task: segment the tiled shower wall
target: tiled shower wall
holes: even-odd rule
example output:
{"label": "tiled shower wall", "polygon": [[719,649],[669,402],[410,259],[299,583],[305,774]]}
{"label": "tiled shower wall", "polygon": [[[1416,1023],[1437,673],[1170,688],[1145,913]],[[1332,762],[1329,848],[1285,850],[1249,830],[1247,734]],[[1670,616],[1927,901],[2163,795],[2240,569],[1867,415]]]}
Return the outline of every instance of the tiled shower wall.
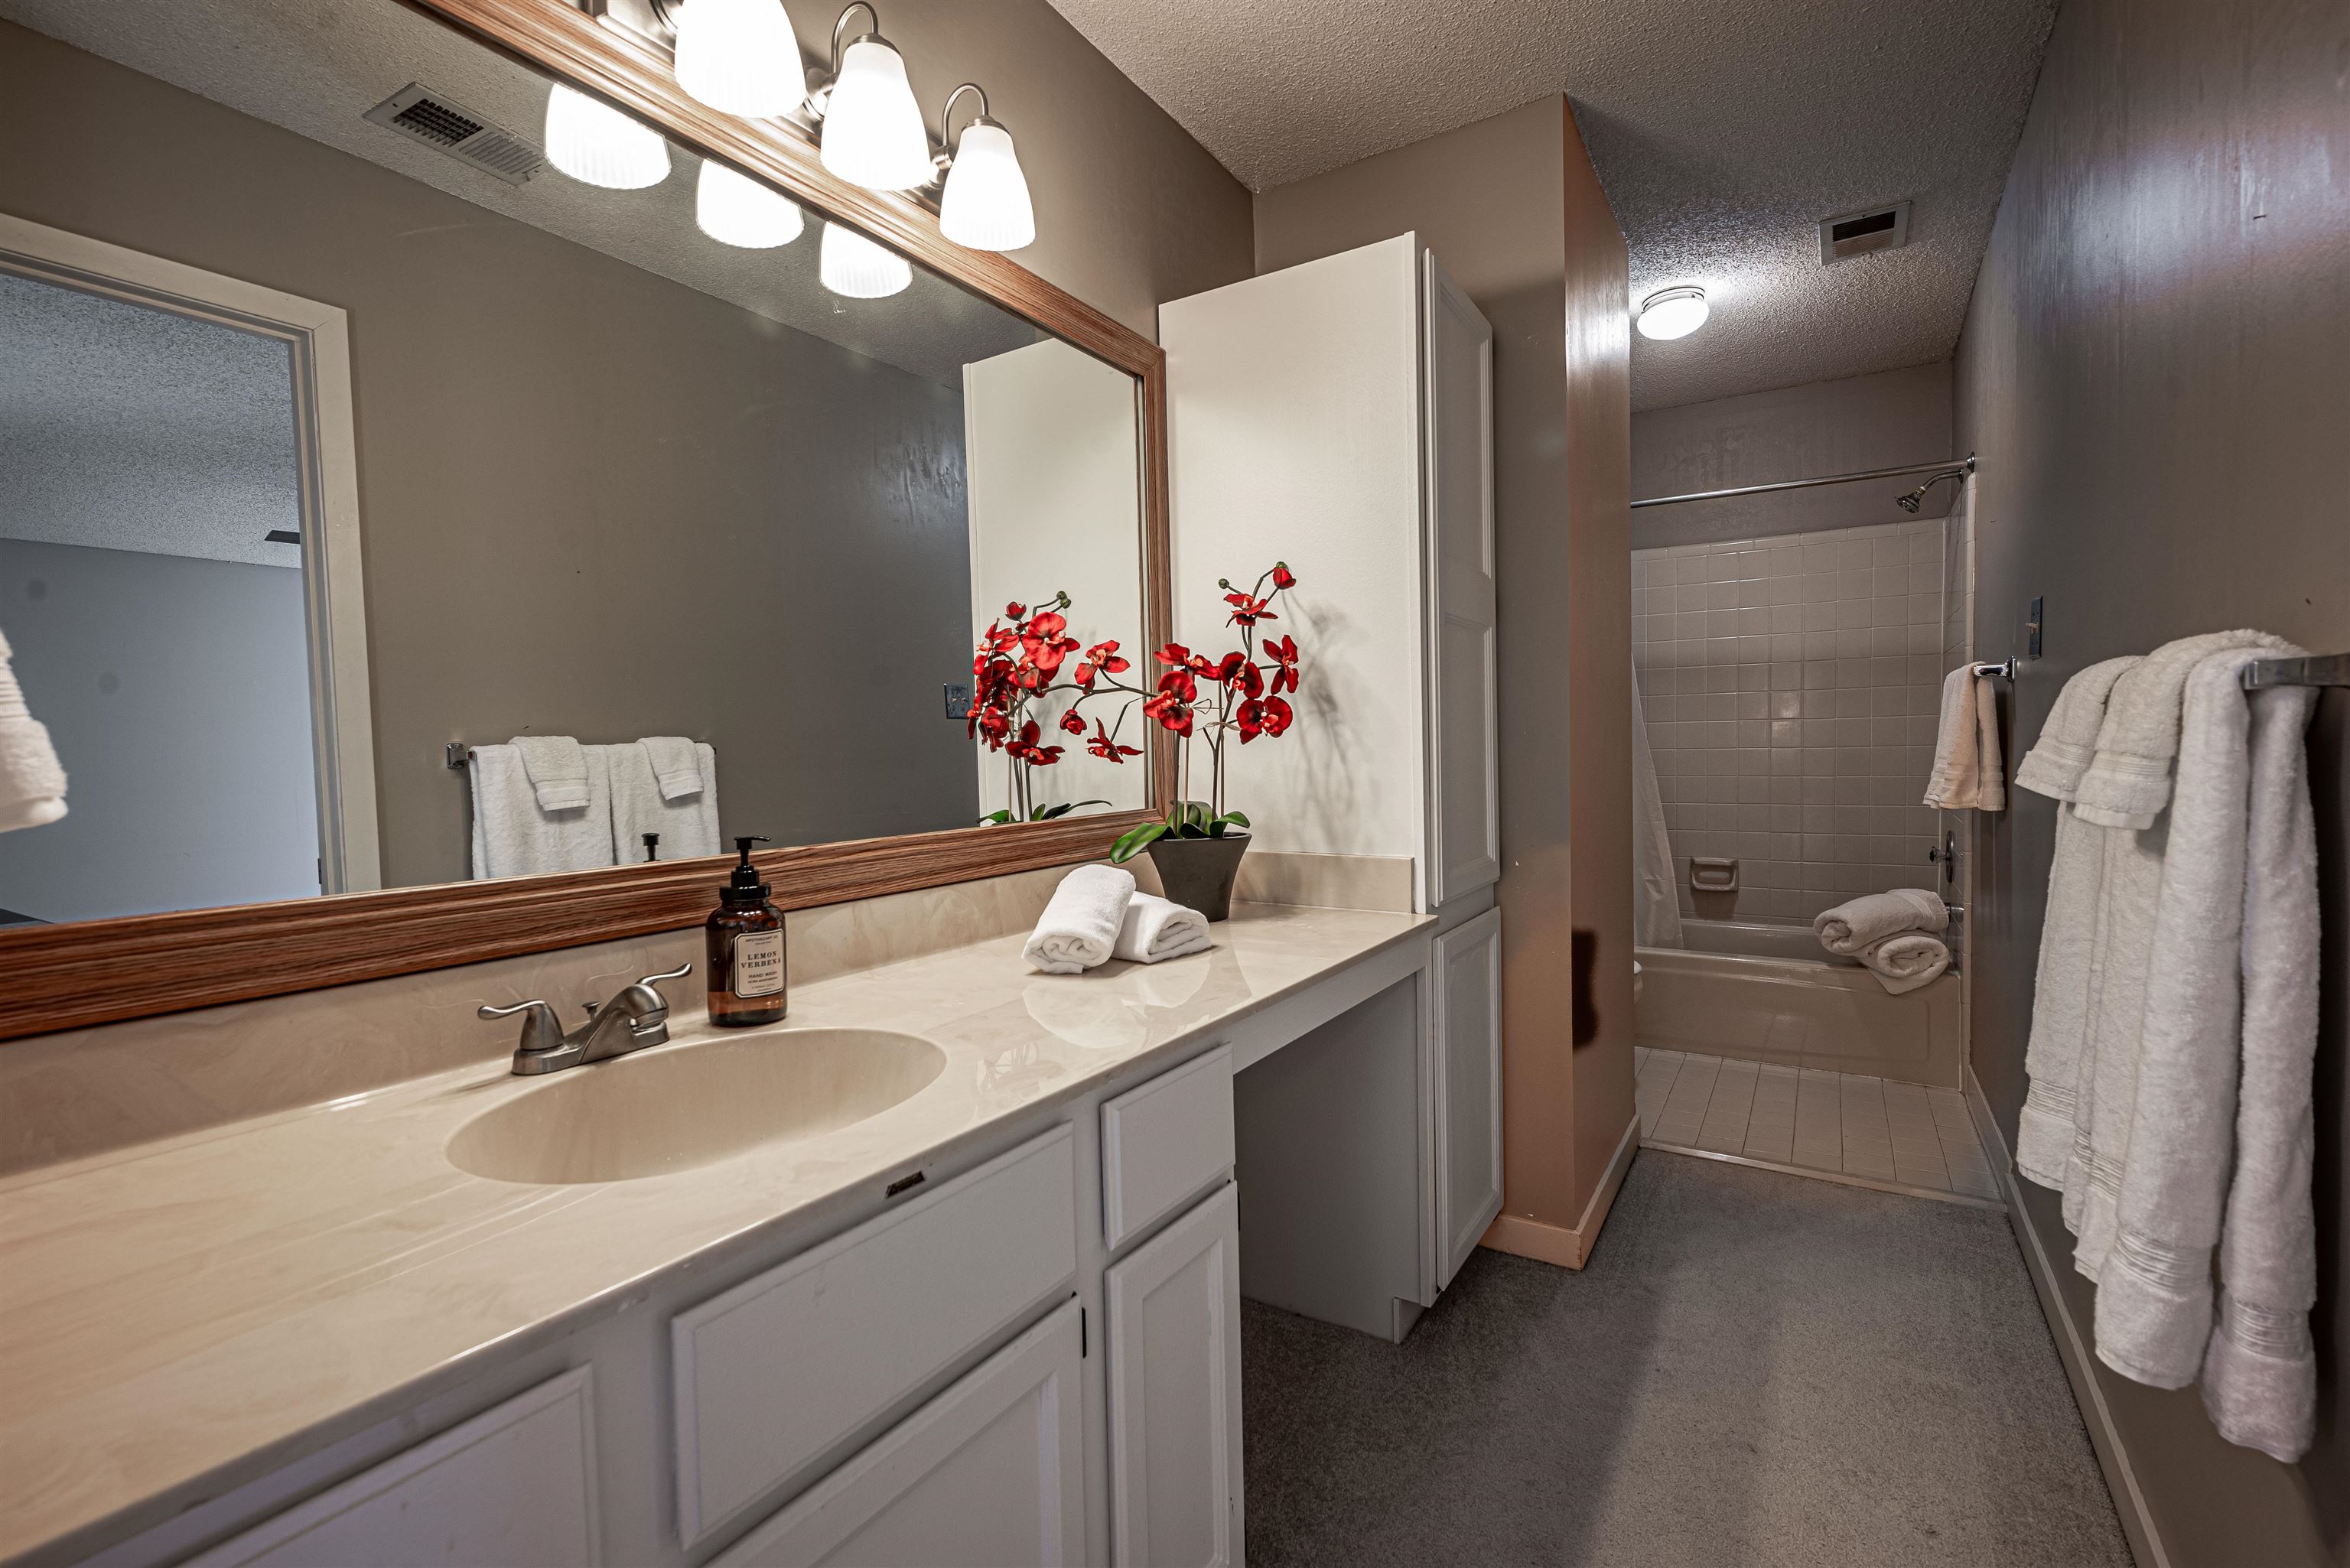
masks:
{"label": "tiled shower wall", "polygon": [[[1930,765],[1945,652],[1945,524],[1939,519],[1633,552],[1634,659],[1685,915],[1802,924],[1845,898],[1898,886],[1936,887],[1936,871],[1925,857],[1939,840],[1938,814],[1919,804]],[[1738,894],[1693,896],[1688,884],[1690,856],[1731,857],[1741,862]]]}

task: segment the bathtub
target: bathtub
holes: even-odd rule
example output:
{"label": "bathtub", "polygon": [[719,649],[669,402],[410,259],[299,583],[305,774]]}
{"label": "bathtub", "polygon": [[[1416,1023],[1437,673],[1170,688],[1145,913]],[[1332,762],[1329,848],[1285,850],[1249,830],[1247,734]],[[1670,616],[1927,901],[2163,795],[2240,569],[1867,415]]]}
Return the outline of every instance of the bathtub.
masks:
{"label": "bathtub", "polygon": [[1962,1058],[1958,975],[1950,971],[1907,995],[1891,996],[1856,960],[1825,954],[1809,928],[1694,919],[1683,921],[1684,947],[1637,949],[1641,978],[1636,1002],[1636,1040],[1642,1047],[1695,1052],[1781,1064],[1859,1074],[1947,1088],[1960,1088]]}

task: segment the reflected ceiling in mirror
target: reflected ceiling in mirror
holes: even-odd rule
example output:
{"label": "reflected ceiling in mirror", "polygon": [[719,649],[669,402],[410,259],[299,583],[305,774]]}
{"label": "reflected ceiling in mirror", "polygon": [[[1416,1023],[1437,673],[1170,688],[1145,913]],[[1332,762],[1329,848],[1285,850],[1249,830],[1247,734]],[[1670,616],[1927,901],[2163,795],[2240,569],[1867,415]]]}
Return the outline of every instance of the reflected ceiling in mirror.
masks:
{"label": "reflected ceiling in mirror", "polygon": [[[0,400],[0,619],[34,714],[48,725],[70,782],[64,820],[0,837],[0,909],[49,922],[714,854],[737,834],[802,846],[964,826],[997,812],[1135,809],[1148,801],[1143,767],[1099,761],[1065,731],[1057,763],[1032,769],[973,743],[962,713],[976,642],[1007,605],[1070,594],[1069,634],[1139,654],[1144,633],[1137,380],[921,266],[878,298],[827,286],[824,217],[667,142],[660,178],[633,190],[583,183],[546,161],[550,78],[393,0],[211,0],[169,7],[116,0],[0,0],[19,145],[0,146],[14,216],[123,249],[120,279],[94,284],[30,264],[0,275],[0,338],[30,375]],[[279,325],[338,311],[348,370]],[[134,273],[177,267],[208,281],[158,291]],[[352,472],[350,517],[338,520],[331,481],[339,460]],[[1029,709],[1048,728],[1069,705],[1066,691]],[[568,736],[585,746],[508,749],[508,739]]]}

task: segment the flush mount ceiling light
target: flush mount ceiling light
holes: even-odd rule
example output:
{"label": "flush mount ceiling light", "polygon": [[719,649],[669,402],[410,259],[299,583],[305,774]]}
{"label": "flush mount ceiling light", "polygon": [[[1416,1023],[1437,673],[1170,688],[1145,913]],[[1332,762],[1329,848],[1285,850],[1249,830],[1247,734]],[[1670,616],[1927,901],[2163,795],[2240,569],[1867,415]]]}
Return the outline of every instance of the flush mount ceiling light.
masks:
{"label": "flush mount ceiling light", "polygon": [[974,83],[963,83],[949,97],[941,117],[942,130],[947,127],[956,101],[966,92],[978,95],[979,113],[935,162],[947,172],[941,210],[941,230],[948,239],[970,248],[1002,252],[1023,248],[1036,237],[1030,192],[1008,130],[988,115],[985,92]]}
{"label": "flush mount ceiling light", "polygon": [[554,86],[547,104],[545,141],[548,159],[559,171],[585,182],[609,189],[642,189],[660,182],[671,171],[667,141],[657,132],[601,102],[558,82]]}
{"label": "flush mount ceiling light", "polygon": [[1695,286],[1679,286],[1659,291],[1648,296],[1642,303],[1637,317],[1637,327],[1642,335],[1655,340],[1673,340],[1690,335],[1704,324],[1710,315],[1703,288]]}
{"label": "flush mount ceiling light", "polygon": [[675,27],[674,67],[678,84],[696,100],[721,111],[755,119],[783,114],[798,104],[801,61],[798,44],[779,0],[654,0],[656,11]]}
{"label": "flush mount ceiling light", "polygon": [[820,250],[820,278],[825,286],[836,294],[853,298],[879,298],[895,295],[910,286],[911,273],[909,262],[853,230],[829,221],[825,223]]}
{"label": "flush mount ceiling light", "polygon": [[[879,34],[878,12],[865,0],[855,0],[836,22],[833,71],[808,97],[809,110],[820,116],[819,161],[833,173],[854,183],[878,191],[911,191],[930,183],[936,176],[929,140],[899,51]],[[849,16],[860,8],[872,16],[874,30],[840,44]]]}
{"label": "flush mount ceiling light", "polygon": [[801,209],[787,198],[724,165],[706,160],[702,163],[697,184],[696,215],[700,229],[712,239],[739,248],[764,249],[787,244],[802,234],[806,223]]}

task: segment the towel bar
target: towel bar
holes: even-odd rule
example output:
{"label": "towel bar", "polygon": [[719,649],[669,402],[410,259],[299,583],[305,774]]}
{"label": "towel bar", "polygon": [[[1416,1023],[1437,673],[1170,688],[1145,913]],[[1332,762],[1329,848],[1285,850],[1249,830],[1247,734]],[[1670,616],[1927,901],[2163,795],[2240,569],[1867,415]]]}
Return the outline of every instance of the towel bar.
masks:
{"label": "towel bar", "polygon": [[1971,666],[1973,674],[1980,678],[1994,677],[2012,681],[2015,670],[2015,659],[2012,656],[2001,662],[1976,662]]}
{"label": "towel bar", "polygon": [[2246,690],[2262,690],[2291,686],[2350,687],[2350,653],[2300,658],[2260,660],[2246,665],[2241,674],[2241,683]]}

